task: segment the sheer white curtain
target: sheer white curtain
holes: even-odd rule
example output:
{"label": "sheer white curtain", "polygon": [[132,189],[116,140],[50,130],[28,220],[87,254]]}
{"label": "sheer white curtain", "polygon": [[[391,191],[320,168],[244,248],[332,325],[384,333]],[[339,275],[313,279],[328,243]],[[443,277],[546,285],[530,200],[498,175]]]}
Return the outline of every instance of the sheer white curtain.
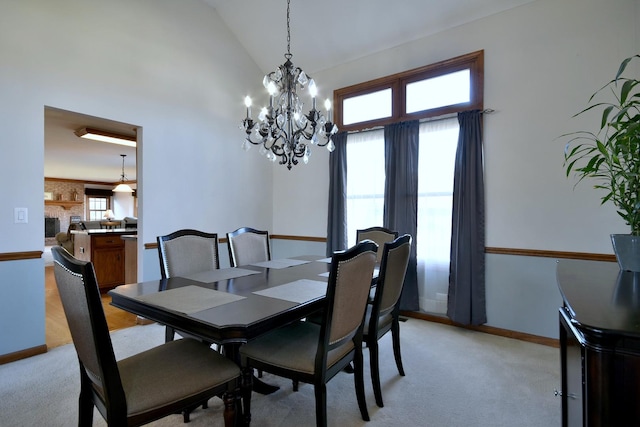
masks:
{"label": "sheer white curtain", "polygon": [[347,138],[347,222],[348,244],[351,248],[356,242],[356,230],[376,226],[383,226],[385,175],[384,142],[384,129],[378,129],[349,134]]}
{"label": "sheer white curtain", "polygon": [[[459,127],[457,117],[447,119],[425,122],[420,125],[418,193],[418,214],[417,235],[414,241],[417,250],[418,288],[420,299],[420,309],[427,312],[446,315],[449,271],[451,228],[452,200],[454,167]],[[384,131],[381,129],[349,134],[347,138],[347,219],[348,241],[349,246],[355,245],[356,229],[383,225],[383,207],[385,182],[384,163]]]}
{"label": "sheer white curtain", "polygon": [[449,270],[451,229],[452,201],[454,168],[459,126],[456,117],[449,119],[425,122],[420,125],[419,175],[418,180],[418,217],[416,246],[417,252],[418,284],[421,310],[438,314],[446,314]]}

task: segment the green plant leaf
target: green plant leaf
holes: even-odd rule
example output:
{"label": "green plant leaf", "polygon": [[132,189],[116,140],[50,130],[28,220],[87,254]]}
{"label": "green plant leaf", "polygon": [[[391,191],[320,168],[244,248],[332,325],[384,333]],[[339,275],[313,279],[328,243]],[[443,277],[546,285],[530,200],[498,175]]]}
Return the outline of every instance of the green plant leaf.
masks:
{"label": "green plant leaf", "polygon": [[[566,134],[561,137],[569,139],[564,148],[564,160],[563,164],[567,177],[572,174],[576,177],[576,185],[589,177],[595,180],[594,188],[605,192],[601,199],[601,204],[610,202],[615,205],[617,214],[630,226],[632,232],[640,234],[640,79],[622,76],[632,60],[640,58],[640,55],[635,55],[622,61],[614,78],[591,95],[587,106],[573,117],[579,116],[593,110],[601,111],[600,126],[596,132],[588,131],[579,131]],[[597,96],[605,101],[596,101]]]}

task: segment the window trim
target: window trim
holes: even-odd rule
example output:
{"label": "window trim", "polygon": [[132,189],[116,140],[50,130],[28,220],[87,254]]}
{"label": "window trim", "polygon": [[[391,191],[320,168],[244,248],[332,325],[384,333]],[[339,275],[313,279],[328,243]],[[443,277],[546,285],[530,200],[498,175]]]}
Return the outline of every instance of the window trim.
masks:
{"label": "window trim", "polygon": [[[425,66],[335,90],[333,103],[334,107],[335,121],[340,131],[357,131],[403,121],[434,117],[468,110],[483,109],[484,85],[484,49]],[[425,110],[408,114],[405,112],[406,94],[405,89],[407,84],[461,70],[470,69],[470,102]],[[392,89],[392,116],[388,117],[346,125],[343,124],[343,101],[348,98],[367,94],[388,88]]]}

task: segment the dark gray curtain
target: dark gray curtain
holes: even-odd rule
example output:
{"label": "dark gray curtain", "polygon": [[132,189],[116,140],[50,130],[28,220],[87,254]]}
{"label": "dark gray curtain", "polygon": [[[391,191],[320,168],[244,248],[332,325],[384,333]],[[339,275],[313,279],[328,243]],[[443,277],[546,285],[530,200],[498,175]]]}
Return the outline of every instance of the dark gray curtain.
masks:
{"label": "dark gray curtain", "polygon": [[402,235],[406,233],[412,236],[413,242],[400,305],[401,310],[419,311],[419,305],[417,279],[417,258],[416,253],[418,177],[419,121],[410,121],[385,126],[384,130],[385,146],[385,189],[383,225],[392,230],[396,230]]}
{"label": "dark gray curtain", "polygon": [[458,113],[458,119],[460,127],[454,175],[451,254],[447,316],[455,322],[467,325],[478,325],[486,323],[485,276],[485,214],[482,135],[482,113],[478,110]]}
{"label": "dark gray curtain", "polygon": [[340,132],[332,137],[335,147],[329,158],[329,169],[330,167],[327,233],[326,256],[331,256],[334,251],[346,249],[347,245],[346,204],[347,167],[346,150],[347,132]]}

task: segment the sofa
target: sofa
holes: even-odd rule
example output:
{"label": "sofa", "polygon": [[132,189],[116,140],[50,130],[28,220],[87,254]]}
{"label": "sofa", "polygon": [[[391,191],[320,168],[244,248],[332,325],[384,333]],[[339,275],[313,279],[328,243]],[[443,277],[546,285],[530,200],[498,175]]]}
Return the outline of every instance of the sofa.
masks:
{"label": "sofa", "polygon": [[[92,221],[82,221],[69,224],[69,229],[65,232],[60,232],[56,234],[55,238],[59,245],[63,247],[72,254],[74,253],[73,237],[72,230],[81,230],[100,229],[102,220],[96,220]],[[128,229],[137,228],[137,218],[133,217],[126,217],[121,220],[113,220],[116,221],[120,221],[121,225],[116,228],[124,228]]]}

